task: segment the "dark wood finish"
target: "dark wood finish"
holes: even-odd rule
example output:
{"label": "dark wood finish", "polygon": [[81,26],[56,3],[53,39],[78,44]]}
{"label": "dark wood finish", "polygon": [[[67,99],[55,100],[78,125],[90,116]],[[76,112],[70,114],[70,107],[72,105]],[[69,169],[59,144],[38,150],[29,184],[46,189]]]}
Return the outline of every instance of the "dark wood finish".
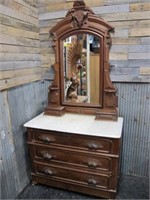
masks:
{"label": "dark wood finish", "polygon": [[29,147],[32,166],[32,181],[35,183],[39,183],[62,188],[104,198],[115,198],[117,190],[118,176],[119,172],[120,144],[121,139],[107,138],[95,136],[90,136],[79,134],[53,131],[28,128],[28,143]]}
{"label": "dark wood finish", "polygon": [[85,136],[81,134],[64,133],[60,134],[59,132],[55,131],[48,131],[46,130],[32,129],[33,128],[29,129],[29,141],[34,141],[34,143],[44,144],[47,145],[51,144],[52,146],[61,147],[65,147],[69,148],[69,147],[82,150],[83,151],[88,151],[96,153],[96,152],[106,154],[108,153],[117,155],[119,154],[118,149],[119,142],[117,139],[101,138],[99,141],[99,137],[95,136]]}
{"label": "dark wood finish", "polygon": [[[77,113],[90,114],[94,114],[98,120],[101,119],[113,120],[117,120],[118,116],[118,100],[116,96],[116,89],[110,80],[110,76],[109,72],[110,68],[109,59],[109,52],[111,45],[111,39],[110,32],[115,30],[114,28],[102,19],[96,16],[90,8],[86,7],[84,1],[80,0],[74,2],[73,8],[69,10],[65,18],[61,21],[54,27],[50,30],[50,33],[53,38],[53,43],[52,45],[54,49],[55,53],[55,63],[53,67],[55,76],[52,84],[49,88],[48,105],[45,110],[45,114],[61,116],[66,112]],[[100,88],[100,92],[99,103],[98,105],[83,103],[80,104],[76,103],[64,102],[63,97],[64,97],[63,76],[63,63],[62,56],[63,58],[62,47],[62,40],[67,37],[74,34],[78,34],[79,33],[87,33],[92,34],[100,38],[101,49],[100,54],[100,82],[99,80]]]}

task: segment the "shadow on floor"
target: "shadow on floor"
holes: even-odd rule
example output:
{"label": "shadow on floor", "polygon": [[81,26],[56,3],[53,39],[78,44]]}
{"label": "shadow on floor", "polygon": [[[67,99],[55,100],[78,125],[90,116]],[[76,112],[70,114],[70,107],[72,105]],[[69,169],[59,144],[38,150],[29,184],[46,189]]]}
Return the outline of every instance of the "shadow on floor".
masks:
{"label": "shadow on floor", "polygon": [[[68,191],[60,189],[53,188],[51,187],[38,184],[39,185],[34,185],[30,184],[16,199],[62,199],[99,199],[95,197],[82,194]],[[118,193],[116,199],[149,199],[149,185],[148,178],[142,178],[131,176],[122,176],[120,179],[119,187],[118,189]]]}

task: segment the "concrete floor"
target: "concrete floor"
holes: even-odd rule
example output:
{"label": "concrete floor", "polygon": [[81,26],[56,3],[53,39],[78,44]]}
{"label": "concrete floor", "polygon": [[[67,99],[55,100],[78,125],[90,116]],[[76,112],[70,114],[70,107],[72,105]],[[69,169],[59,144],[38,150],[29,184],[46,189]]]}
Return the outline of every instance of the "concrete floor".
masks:
{"label": "concrete floor", "polygon": [[[54,188],[38,184],[39,185],[35,185],[29,184],[29,186],[15,199],[99,199],[95,197],[82,194]],[[148,178],[142,178],[131,176],[122,176],[120,179],[118,193],[116,199],[149,199],[149,185]]]}

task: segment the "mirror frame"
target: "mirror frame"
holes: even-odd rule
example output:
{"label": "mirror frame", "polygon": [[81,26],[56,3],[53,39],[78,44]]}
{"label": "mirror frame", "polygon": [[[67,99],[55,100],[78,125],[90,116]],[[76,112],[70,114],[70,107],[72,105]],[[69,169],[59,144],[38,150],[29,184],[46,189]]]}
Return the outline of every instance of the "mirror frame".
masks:
{"label": "mirror frame", "polygon": [[[85,5],[84,0],[78,0],[74,2],[73,8],[69,10],[64,19],[59,22],[50,30],[50,34],[52,38],[52,46],[54,50],[55,56],[55,62],[53,66],[54,72],[54,79],[52,83],[49,87],[48,98],[48,104],[45,110],[45,114],[49,115],[62,116],[65,112],[69,113],[88,114],[94,115],[97,117],[94,119],[117,120],[118,118],[118,99],[116,95],[117,90],[112,83],[110,79],[110,75],[109,52],[111,45],[111,39],[110,32],[115,30],[114,28],[102,19],[95,15],[91,9]],[[63,73],[62,54],[62,39],[66,38],[72,34],[81,33],[90,33],[102,39],[101,40],[102,49],[101,52],[100,69],[101,73],[100,90],[100,94],[101,98],[100,101],[100,105],[96,106],[92,106],[90,103],[82,104],[78,103],[75,105],[71,103],[64,104],[62,101],[62,96],[64,96],[64,89],[62,89],[62,79],[64,79]]]}
{"label": "mirror frame", "polygon": [[103,57],[102,53],[104,52],[102,51],[99,52],[100,60],[99,72],[100,77],[99,88],[100,88],[99,91],[99,104],[89,103],[81,103],[65,102],[64,99],[64,95],[65,97],[63,90],[64,82],[63,75],[64,77],[63,68],[64,70],[63,61],[63,54],[61,50],[62,50],[63,46],[63,40],[67,38],[66,37],[72,36],[76,34],[91,34],[95,36],[100,39],[100,45],[103,50],[103,44],[102,39],[104,38],[100,38],[99,35],[97,35],[94,33],[90,31],[91,32],[83,32],[83,30],[74,30],[74,31],[69,33],[69,35],[65,35],[64,37],[60,38],[60,74],[62,78],[61,79],[61,89],[62,87],[61,92],[62,90],[61,95],[61,99],[62,105],[66,106],[69,105],[67,106],[84,107],[89,107],[102,108],[102,90],[103,86],[102,88],[103,83],[102,79],[103,71],[102,72],[103,68],[101,67],[100,66],[104,65],[103,64],[103,59],[100,58],[104,58]]}

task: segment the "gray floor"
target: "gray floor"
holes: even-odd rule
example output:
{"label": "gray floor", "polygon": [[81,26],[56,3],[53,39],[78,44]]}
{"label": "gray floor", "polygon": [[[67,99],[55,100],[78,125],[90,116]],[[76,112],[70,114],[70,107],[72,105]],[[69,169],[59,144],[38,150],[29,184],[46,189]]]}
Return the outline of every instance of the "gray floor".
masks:
{"label": "gray floor", "polygon": [[[58,189],[42,185],[38,184],[39,185],[34,185],[30,184],[16,199],[98,199],[98,198],[91,196],[85,195],[78,193],[68,191],[60,189]],[[122,176],[119,183],[119,188],[118,193],[116,199],[149,199],[149,185],[148,178],[141,178],[130,176]]]}

